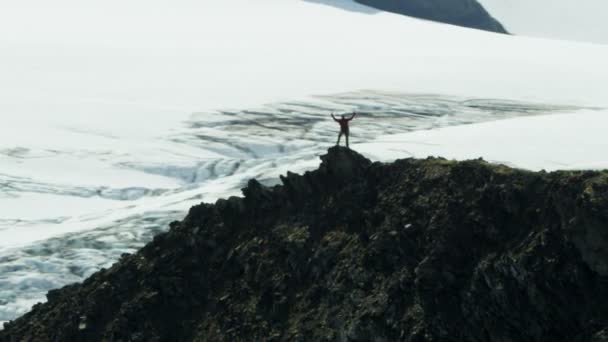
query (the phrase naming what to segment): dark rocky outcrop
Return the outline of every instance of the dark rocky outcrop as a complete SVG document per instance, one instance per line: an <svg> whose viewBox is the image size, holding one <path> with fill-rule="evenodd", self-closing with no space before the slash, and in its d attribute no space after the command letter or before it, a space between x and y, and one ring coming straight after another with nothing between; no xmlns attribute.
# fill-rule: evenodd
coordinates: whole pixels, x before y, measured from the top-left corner
<svg viewBox="0 0 608 342"><path fill-rule="evenodd" d="M135 255L126 255L110 269L100 271L82 283L49 292L47 303L36 305L31 312L5 326L0 333L0 341L480 341L608 341L608 172L579 172L533 173L478 161L453 162L442 159L400 160L390 164L372 163L353 151L332 147L318 170L282 178L284 185L267 188L253 179L243 191L245 196L193 207L183 221L173 223L169 232L158 236Z"/></svg>
<svg viewBox="0 0 608 342"><path fill-rule="evenodd" d="M355 0L359 3L382 10L415 17L461 26L489 31L501 33L507 33L503 25L491 16L480 3L475 0Z"/></svg>

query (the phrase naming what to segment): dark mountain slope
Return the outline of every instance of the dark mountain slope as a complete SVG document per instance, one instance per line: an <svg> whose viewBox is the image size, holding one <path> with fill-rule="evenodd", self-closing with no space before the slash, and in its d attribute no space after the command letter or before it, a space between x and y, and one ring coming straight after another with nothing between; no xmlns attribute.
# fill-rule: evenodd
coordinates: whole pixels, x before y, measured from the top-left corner
<svg viewBox="0 0 608 342"><path fill-rule="evenodd" d="M501 33L507 33L504 27L486 11L482 5L475 0L355 0L359 3L382 10L419 18L431 20L450 24Z"/></svg>
<svg viewBox="0 0 608 342"><path fill-rule="evenodd" d="M49 292L47 303L36 305L31 312L6 325L0 336L1 341L608 341L608 172L531 173L478 161L452 162L441 159L401 160L391 164L372 163L349 149L331 148L318 170L301 175L288 174L281 185L269 189L252 180L244 190L245 199L233 198L193 207L183 221L173 223L170 232L160 235L135 255L124 256L117 264L90 277L85 282Z"/></svg>

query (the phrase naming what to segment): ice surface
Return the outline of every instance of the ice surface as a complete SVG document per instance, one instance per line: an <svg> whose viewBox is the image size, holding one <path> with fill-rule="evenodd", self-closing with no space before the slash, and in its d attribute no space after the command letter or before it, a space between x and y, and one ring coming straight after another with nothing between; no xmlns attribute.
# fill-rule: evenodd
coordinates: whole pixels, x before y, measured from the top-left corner
<svg viewBox="0 0 608 342"><path fill-rule="evenodd" d="M608 165L606 130L608 126L608 111L598 110L545 116L518 118L492 122L383 136L373 142L357 145L357 149L364 154L379 160L391 160L408 157L424 158L430 156L436 156L461 160L483 158L489 161L532 170L545 170L549 171L569 169L607 169Z"/></svg>
<svg viewBox="0 0 608 342"><path fill-rule="evenodd" d="M269 0L181 1L174 3L141 0L86 3L76 0L0 2L0 290L0 321L12 319L43 299L47 290L80 280L117 260L121 254L134 252L194 204L240 193L240 189L251 177L273 185L286 170L301 172L318 166L318 155L336 141L335 123L327 119L330 112L361 111L352 129L352 146L384 160L399 156L440 153L459 158L488 152L482 142L458 142L464 136L495 139L469 130L494 128L477 124L500 119L541 115L548 122L559 115L572 120L580 115L601 118L591 107L608 106L606 94L608 47L498 35L368 10L349 1ZM603 160L590 153L588 158L566 160L566 166L602 165ZM574 124L571 152L579 146L598 148L599 138L577 146L576 135L590 133ZM513 121L494 130L520 131L530 121ZM556 143L559 130L535 131ZM542 148L555 149L555 144L540 144L538 148L525 162L543 153ZM420 135L393 138L388 135L422 130ZM510 162L508 154L486 154L494 160ZM545 166L565 161L552 156ZM443 133L435 138L425 135L436 131Z"/></svg>

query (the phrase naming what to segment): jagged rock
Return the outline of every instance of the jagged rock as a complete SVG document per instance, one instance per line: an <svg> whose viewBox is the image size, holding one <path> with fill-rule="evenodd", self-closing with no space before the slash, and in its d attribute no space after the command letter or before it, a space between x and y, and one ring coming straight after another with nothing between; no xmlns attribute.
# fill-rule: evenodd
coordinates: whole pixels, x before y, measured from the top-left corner
<svg viewBox="0 0 608 342"><path fill-rule="evenodd" d="M126 255L109 269L99 271L82 283L49 292L47 303L36 305L31 312L5 326L0 333L0 341L473 341L606 341L608 326L608 280L606 272L606 241L608 206L608 172L579 172L533 173L477 161L453 162L442 159L400 160L390 164L372 163L355 152L342 148L331 148L318 170L301 175L287 174L281 186L267 187L252 180L243 191L245 197L194 206L182 222L172 222L170 232L159 235L135 255Z"/></svg>
<svg viewBox="0 0 608 342"><path fill-rule="evenodd" d="M335 183L352 182L353 179L362 176L371 163L369 160L352 150L336 146L329 149L327 155L321 156L322 163L319 169L320 174Z"/></svg>

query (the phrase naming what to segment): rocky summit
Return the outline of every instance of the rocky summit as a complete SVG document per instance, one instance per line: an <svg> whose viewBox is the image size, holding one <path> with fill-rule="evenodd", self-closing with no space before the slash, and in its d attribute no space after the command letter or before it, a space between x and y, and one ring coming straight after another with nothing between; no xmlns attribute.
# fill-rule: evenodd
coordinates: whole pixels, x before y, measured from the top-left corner
<svg viewBox="0 0 608 342"><path fill-rule="evenodd" d="M319 170L282 177L282 185L267 187L252 179L243 191L244 196L193 207L183 221L172 223L170 231L160 235L134 255L125 255L109 269L101 270L82 283L49 292L47 303L35 305L30 313L5 325L0 341L424 341L608 341L608 172L527 172L478 160L458 162L432 158L424 160L406 159L389 164L373 163L349 149L334 147L323 157Z"/></svg>

